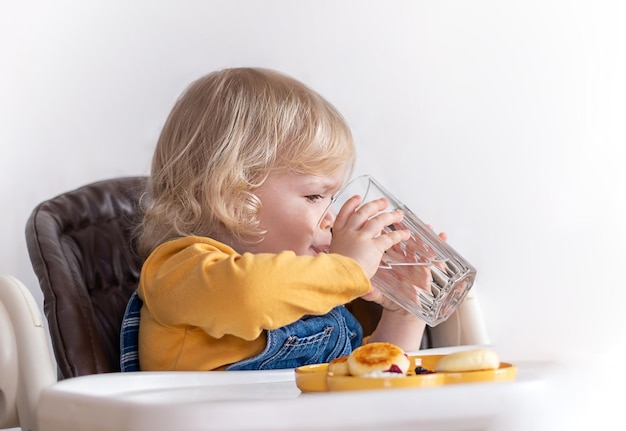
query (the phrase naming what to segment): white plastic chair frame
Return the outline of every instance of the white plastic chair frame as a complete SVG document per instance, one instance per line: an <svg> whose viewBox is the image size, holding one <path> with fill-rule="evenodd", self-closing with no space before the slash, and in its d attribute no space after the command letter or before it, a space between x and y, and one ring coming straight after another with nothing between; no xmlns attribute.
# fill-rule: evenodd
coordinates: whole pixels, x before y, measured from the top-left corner
<svg viewBox="0 0 626 431"><path fill-rule="evenodd" d="M47 333L40 310L31 293L20 281L13 277L0 274L0 429L20 427L25 431L35 431L39 429L36 413L40 395L44 388L57 382L52 358L48 344Z"/></svg>
<svg viewBox="0 0 626 431"><path fill-rule="evenodd" d="M472 345L489 345L490 341L486 327L482 310L477 292L476 282L473 288L469 291L463 302L453 314L445 321L431 329L431 334L433 347L442 347Z"/></svg>

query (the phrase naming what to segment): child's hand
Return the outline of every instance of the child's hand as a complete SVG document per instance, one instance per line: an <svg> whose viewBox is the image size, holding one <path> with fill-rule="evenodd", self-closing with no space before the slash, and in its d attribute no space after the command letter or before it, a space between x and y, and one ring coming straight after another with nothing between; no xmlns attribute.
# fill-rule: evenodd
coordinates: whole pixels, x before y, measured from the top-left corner
<svg viewBox="0 0 626 431"><path fill-rule="evenodd" d="M338 253L355 259L363 268L369 279L377 272L384 252L402 241L408 240L411 233L407 230L384 231L384 227L401 221L404 215L401 211L382 212L388 205L388 201L383 198L372 201L365 204L357 210L361 200L357 195L347 201L338 213L333 226L333 237L329 249L331 253Z"/></svg>
<svg viewBox="0 0 626 431"><path fill-rule="evenodd" d="M373 302L378 304L384 309L389 311L410 314L409 312L405 310L396 303L388 298L380 292L374 283L372 283L372 287L369 292L361 297L364 300Z"/></svg>

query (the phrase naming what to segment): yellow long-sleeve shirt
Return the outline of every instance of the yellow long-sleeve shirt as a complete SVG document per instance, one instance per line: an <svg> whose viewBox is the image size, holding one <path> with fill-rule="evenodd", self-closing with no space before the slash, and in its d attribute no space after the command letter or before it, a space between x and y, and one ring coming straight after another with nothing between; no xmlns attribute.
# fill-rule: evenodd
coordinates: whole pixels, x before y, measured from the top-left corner
<svg viewBox="0 0 626 431"><path fill-rule="evenodd" d="M266 340L266 331L287 325L306 315L321 315L368 292L372 285L361 268L353 259L335 254L311 256L297 256L289 251L276 254L239 254L223 243L205 237L185 237L162 244L147 259L142 269L138 293L144 304L141 311L139 338L139 355L141 370L215 370L263 352Z"/></svg>

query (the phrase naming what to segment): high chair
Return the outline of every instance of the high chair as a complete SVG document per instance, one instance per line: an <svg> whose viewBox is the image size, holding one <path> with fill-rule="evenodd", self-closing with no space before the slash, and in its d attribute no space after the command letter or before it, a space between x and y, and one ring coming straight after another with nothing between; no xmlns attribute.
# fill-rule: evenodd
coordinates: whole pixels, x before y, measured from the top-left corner
<svg viewBox="0 0 626 431"><path fill-rule="evenodd" d="M147 176L108 179L88 184L42 202L33 211L26 224L26 237L29 255L44 296L44 306L60 379L64 378L120 371L120 332L122 319L128 300L137 287L142 261L136 252L133 233L139 221L139 202L146 188ZM458 313L436 328L427 328L422 344L422 348L489 343L473 288ZM380 307L376 304L358 300L347 306L362 324L365 336L372 332L380 316Z"/></svg>
<svg viewBox="0 0 626 431"><path fill-rule="evenodd" d="M312 408L320 407L306 396L303 400L294 384L293 370L226 372L142 372L120 373L120 326L127 302L136 288L142 262L136 253L132 234L138 222L140 200L146 185L147 177L125 177L91 183L43 202L35 208L26 225L26 238L30 258L44 296L44 308L50 333L46 333L41 314L30 292L20 281L10 276L0 276L0 429L21 426L23 430L42 431L108 431L232 429L264 428L279 429L283 423L276 423L276 417L290 418L272 413L266 417L261 408L272 399L272 392L264 394L264 386L276 387L294 417L284 423L288 430L312 401ZM422 347L426 349L489 343L475 288L449 320L433 328L427 328ZM374 304L363 301L356 301L348 306L362 324L366 335L374 329L381 310ZM244 408L255 411L266 419L253 418L228 409ZM406 401L388 395L377 402L399 405ZM244 398L231 406L228 401L234 392L240 398L243 387ZM49 336L57 365L56 374L48 343ZM331 409L336 403L329 399L319 401ZM343 419L343 425L354 424L351 416ZM407 423L425 418L410 416ZM372 408L364 417L377 414ZM376 402L376 397L369 397L367 402Z"/></svg>
<svg viewBox="0 0 626 431"><path fill-rule="evenodd" d="M169 431L295 429L357 429L371 430L388 426L396 430L408 430L421 426L436 430L484 429L502 412L502 402L520 391L513 391L506 385L477 385L467 393L454 388L329 393L325 395L301 394L295 385L293 370L207 372L142 372L93 374L57 381L41 313L30 291L16 278L0 274L0 429L15 427L30 431ZM522 391L536 390L532 381L521 386ZM415 408L421 403L428 403L429 409ZM317 410L333 414L310 415Z"/></svg>

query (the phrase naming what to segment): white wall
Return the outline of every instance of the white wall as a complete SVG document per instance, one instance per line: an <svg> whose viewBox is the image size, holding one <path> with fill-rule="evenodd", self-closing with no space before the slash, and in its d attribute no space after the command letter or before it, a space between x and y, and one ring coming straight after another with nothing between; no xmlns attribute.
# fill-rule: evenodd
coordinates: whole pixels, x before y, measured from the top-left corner
<svg viewBox="0 0 626 431"><path fill-rule="evenodd" d="M359 172L374 174L426 221L449 233L449 242L478 267L480 296L492 339L503 357L511 360L542 359L597 361L624 350L620 326L624 328L626 211L625 174L626 74L626 7L620 1L496 1L295 1L283 0L249 1L8 1L0 4L0 119L2 214L0 272L18 276L41 298L25 249L24 224L35 204L59 193L101 178L147 173L155 138L174 100L190 81L218 67L249 65L271 67L293 75L321 92L343 112L353 129L360 153Z"/></svg>

